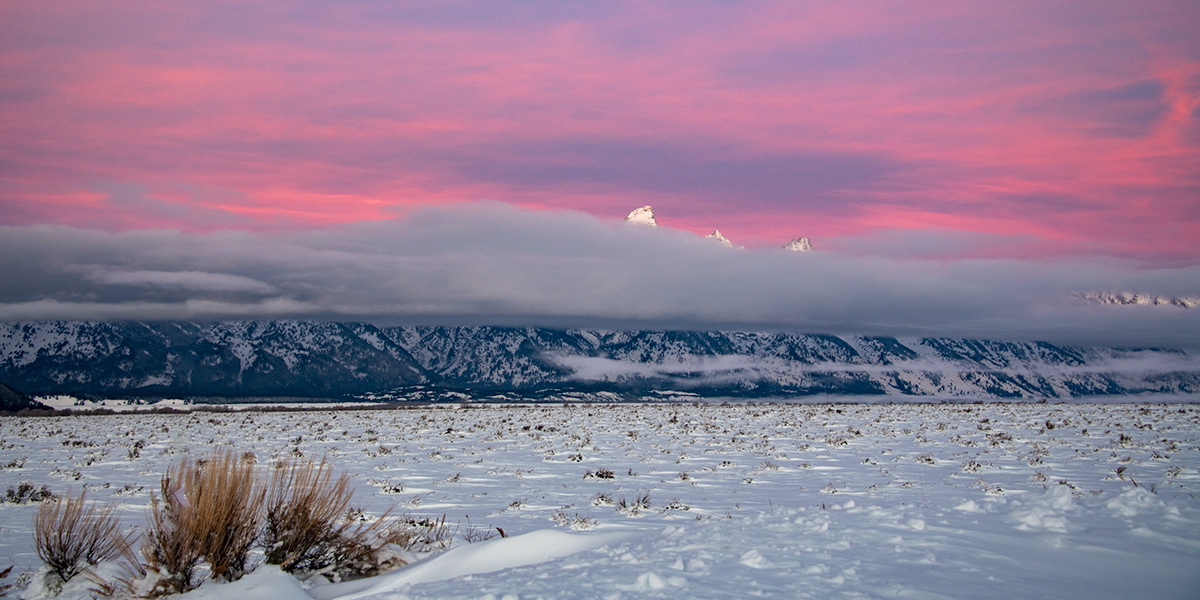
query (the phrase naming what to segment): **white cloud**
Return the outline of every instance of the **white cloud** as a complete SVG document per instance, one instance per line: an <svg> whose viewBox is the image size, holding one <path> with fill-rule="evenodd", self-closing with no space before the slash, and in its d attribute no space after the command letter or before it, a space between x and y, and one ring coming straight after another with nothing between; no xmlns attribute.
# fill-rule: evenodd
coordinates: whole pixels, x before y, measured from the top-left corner
<svg viewBox="0 0 1200 600"><path fill-rule="evenodd" d="M245 276L197 271L155 271L139 270L131 271L94 267L87 271L87 278L100 284L172 288L199 291L245 292L259 294L270 294L278 291L272 286Z"/></svg>
<svg viewBox="0 0 1200 600"><path fill-rule="evenodd" d="M1200 266L1148 269L1106 257L1034 262L1014 259L933 260L831 252L794 253L776 249L734 251L693 234L668 228L632 228L573 212L528 211L490 202L423 210L404 219L285 234L234 232L198 234L150 230L113 233L52 226L0 227L0 262L7 279L0 293L0 319L195 319L301 317L398 323L411 322L520 324L558 326L778 330L814 333L1047 340L1054 343L1129 346L1197 347L1200 341L1200 310L1169 306L1109 306L1077 301L1072 292L1099 290L1135 291L1170 296L1200 294ZM898 247L894 256L912 256L907 249Z"/></svg>

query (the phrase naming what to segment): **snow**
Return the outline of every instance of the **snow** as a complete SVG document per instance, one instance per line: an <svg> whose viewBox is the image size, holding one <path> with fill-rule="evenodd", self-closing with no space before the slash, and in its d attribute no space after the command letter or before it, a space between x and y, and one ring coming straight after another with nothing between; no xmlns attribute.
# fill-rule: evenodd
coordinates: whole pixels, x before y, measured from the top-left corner
<svg viewBox="0 0 1200 600"><path fill-rule="evenodd" d="M730 248L734 247L733 243L725 236L718 230L715 230L710 234L704 237L712 239Z"/></svg>
<svg viewBox="0 0 1200 600"><path fill-rule="evenodd" d="M742 597L833 598L1196 598L1200 588L1200 405L1149 404L1124 397L1110 404L758 404L471 405L379 411L255 412L0 418L0 492L25 480L59 493L86 488L91 500L120 502L123 521L129 528L143 524L149 495L167 465L224 444L253 452L261 465L286 456L324 457L352 476L356 505L375 515L389 509L458 523L460 535L450 549L377 577L335 584L302 581L265 564L234 584L208 582L186 598L309 599ZM24 598L44 598L30 532L36 505L0 502L0 568L16 566L7 583L25 572ZM510 537L467 543L467 528L504 529ZM60 598L89 598L85 584L71 581ZM649 499L641 509L628 508L642 495Z"/></svg>
<svg viewBox="0 0 1200 600"><path fill-rule="evenodd" d="M792 240L783 246L784 249L792 251L803 252L807 252L813 250L813 248L809 238L802 236Z"/></svg>
<svg viewBox="0 0 1200 600"><path fill-rule="evenodd" d="M273 565L263 565L249 575L235 582L219 584L211 581L197 589L177 596L181 600L223 600L234 598L241 600L312 600L312 596L307 593L296 579Z"/></svg>
<svg viewBox="0 0 1200 600"><path fill-rule="evenodd" d="M313 590L311 596L317 600L347 600L372 597L383 593L408 589L413 585L499 571L543 563L616 542L631 537L629 533L620 532L581 534L544 529L512 537L494 539L452 549L432 558L397 570L388 574L356 581L327 585Z"/></svg>
<svg viewBox="0 0 1200 600"><path fill-rule="evenodd" d="M633 210L625 217L624 222L631 223L637 225L643 225L653 227L657 227L654 210L651 206L647 205Z"/></svg>
<svg viewBox="0 0 1200 600"><path fill-rule="evenodd" d="M1081 292L1073 295L1083 301L1101 304L1120 305L1163 306L1171 306L1183 308L1194 308L1200 305L1200 297L1188 296L1168 296L1131 292Z"/></svg>

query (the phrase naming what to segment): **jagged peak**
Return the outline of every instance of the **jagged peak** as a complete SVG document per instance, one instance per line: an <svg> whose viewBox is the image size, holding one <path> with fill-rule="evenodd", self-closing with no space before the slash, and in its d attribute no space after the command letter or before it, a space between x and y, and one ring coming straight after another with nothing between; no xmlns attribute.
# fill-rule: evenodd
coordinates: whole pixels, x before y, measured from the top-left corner
<svg viewBox="0 0 1200 600"><path fill-rule="evenodd" d="M805 252L812 251L813 247L808 237L801 236L792 240L783 246L784 249L791 251Z"/></svg>
<svg viewBox="0 0 1200 600"><path fill-rule="evenodd" d="M633 210L625 217L624 221L630 223L641 225L646 225L652 227L657 227L654 210L651 206L647 205Z"/></svg>
<svg viewBox="0 0 1200 600"><path fill-rule="evenodd" d="M734 247L733 243L718 230L714 229L712 233L704 237L716 240L716 241L729 247Z"/></svg>

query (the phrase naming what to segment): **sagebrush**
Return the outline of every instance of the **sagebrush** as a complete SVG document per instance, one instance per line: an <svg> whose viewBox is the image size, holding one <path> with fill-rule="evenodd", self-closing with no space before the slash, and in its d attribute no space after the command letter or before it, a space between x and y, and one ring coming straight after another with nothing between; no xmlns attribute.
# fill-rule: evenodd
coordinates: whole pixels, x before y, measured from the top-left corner
<svg viewBox="0 0 1200 600"><path fill-rule="evenodd" d="M130 537L120 535L114 505L88 505L82 496L45 500L35 523L39 554L62 584L91 565L107 560L123 559L129 576L115 581L97 581L92 590L101 595L125 594L150 597L181 593L197 588L200 569L206 566L211 578L233 582L249 571L251 552L259 544L265 562L302 576L321 575L333 580L373 575L406 563L406 553L447 549L455 534L445 520L391 516L392 509L373 519L350 506L353 494L349 474L334 474L327 461L280 462L265 476L257 470L252 453L240 455L226 448L197 461L185 457L162 476L158 493L151 492L147 523L141 545L141 561L131 549Z"/></svg>
<svg viewBox="0 0 1200 600"><path fill-rule="evenodd" d="M130 535L121 533L115 505L87 503L85 491L77 496L71 495L43 500L34 518L34 535L37 554L50 571L47 583L51 589L60 589L63 584L96 564L129 555Z"/></svg>
<svg viewBox="0 0 1200 600"><path fill-rule="evenodd" d="M198 461L185 458L162 477L160 498L151 493L150 524L142 550L149 566L160 578L158 586L165 592L179 593L195 587L194 575L202 558L208 563L212 578L233 582L246 572L250 552L258 539L262 521L265 486L256 474L252 460L239 456L230 449L215 452L210 458Z"/></svg>

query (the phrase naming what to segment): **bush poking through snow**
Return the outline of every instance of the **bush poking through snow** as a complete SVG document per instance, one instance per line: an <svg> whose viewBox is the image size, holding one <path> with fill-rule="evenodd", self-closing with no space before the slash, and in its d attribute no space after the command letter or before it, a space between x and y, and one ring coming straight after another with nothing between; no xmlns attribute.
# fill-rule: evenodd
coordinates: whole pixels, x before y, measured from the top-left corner
<svg viewBox="0 0 1200 600"><path fill-rule="evenodd" d="M240 457L229 448L214 453L211 457L198 461L185 458L163 476L161 486L162 498L151 497L150 531L142 550L151 568L158 573L163 591L182 592L194 588L193 575L201 557L208 562L212 578L230 581L238 579L246 572L250 551L258 538L263 516L262 507L265 489L255 472L253 463Z"/></svg>
<svg viewBox="0 0 1200 600"><path fill-rule="evenodd" d="M446 521L446 515L443 514L441 518L416 518L409 516L402 517L393 527L400 533L408 536L407 542L402 538L395 543L406 550L421 552L429 552L449 549L457 532L457 527L451 528Z"/></svg>
<svg viewBox="0 0 1200 600"><path fill-rule="evenodd" d="M147 593L152 596L184 592L194 588L193 577L200 558L198 544L190 536L195 527L190 522L194 517L193 511L188 510L180 488L180 481L165 474L160 483L161 500L152 491L150 495L149 523L147 533L142 544L142 555L155 577Z"/></svg>
<svg viewBox="0 0 1200 600"><path fill-rule="evenodd" d="M47 499L51 499L55 497L47 485L43 485L39 488L35 488L34 483L27 481L23 481L18 484L16 488L9 487L1 501L6 503L21 504L36 502L40 502Z"/></svg>
<svg viewBox="0 0 1200 600"><path fill-rule="evenodd" d="M326 568L333 563L339 544L352 524L343 518L347 513L352 495L348 475L343 473L335 480L325 459L316 464L310 460L304 463L290 462L280 463L271 473L262 543L265 551L265 559L268 564L276 564L288 572L312 572Z"/></svg>
<svg viewBox="0 0 1200 600"><path fill-rule="evenodd" d="M649 492L641 493L631 502L622 497L616 502L616 510L629 516L638 516L651 508L651 502Z"/></svg>
<svg viewBox="0 0 1200 600"><path fill-rule="evenodd" d="M349 505L353 495L349 475L344 473L335 478L326 460L282 463L273 470L268 488L266 514L262 540L266 561L292 573L322 574L336 581L351 576L373 575L406 562L388 546L408 550L420 543L421 535L404 520L388 519L388 514L366 521L348 516L356 513Z"/></svg>
<svg viewBox="0 0 1200 600"><path fill-rule="evenodd" d="M231 449L216 452L209 460L199 463L182 462L178 473L183 482L183 490L195 515L193 536L198 541L200 553L209 563L213 578L233 581L240 578L246 571L250 551L257 540L263 515L262 508L265 489L256 474L253 462L241 458Z"/></svg>
<svg viewBox="0 0 1200 600"><path fill-rule="evenodd" d="M45 500L39 507L34 520L34 534L37 553L49 570L47 585L50 589L57 590L65 583L94 565L107 560L113 560L129 555L130 541L128 536L119 533L119 519L116 514L116 506L111 504L98 505L87 503L84 491L77 496L68 496Z"/></svg>
<svg viewBox="0 0 1200 600"><path fill-rule="evenodd" d="M461 537L468 543L474 543L491 539L497 535L492 527L480 527L472 524L468 518L466 527L460 533Z"/></svg>
<svg viewBox="0 0 1200 600"><path fill-rule="evenodd" d="M594 472L590 470L586 471L583 477L585 479L593 478L602 479L615 479L615 474L611 470L601 467Z"/></svg>

